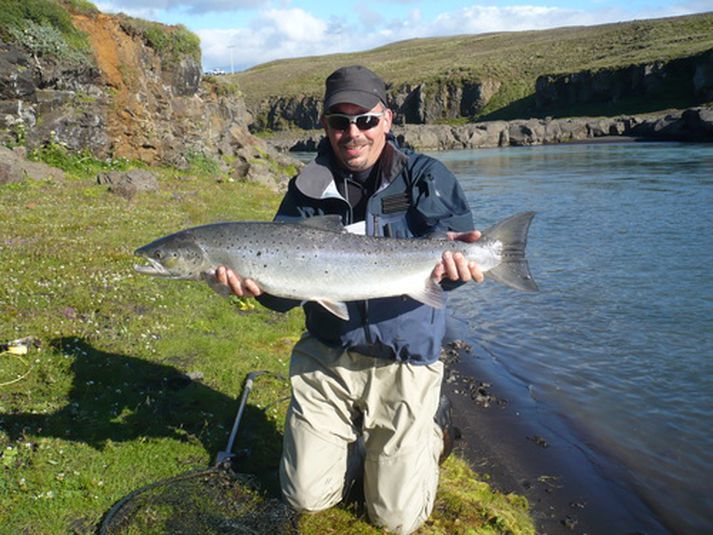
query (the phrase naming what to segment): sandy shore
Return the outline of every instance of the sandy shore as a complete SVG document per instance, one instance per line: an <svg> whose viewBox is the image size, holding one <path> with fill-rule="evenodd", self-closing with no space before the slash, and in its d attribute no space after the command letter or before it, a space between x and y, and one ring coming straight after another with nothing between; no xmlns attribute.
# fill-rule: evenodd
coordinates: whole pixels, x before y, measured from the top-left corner
<svg viewBox="0 0 713 535"><path fill-rule="evenodd" d="M452 325L446 360L446 391L454 406L454 423L463 433L455 451L471 463L477 473L488 477L494 487L503 492L513 492L527 497L539 534L668 534L673 532L661 524L654 513L628 485L623 469L611 461L599 455L573 433L557 414L532 398L526 385L509 376L494 359L477 351L474 344Z"/></svg>

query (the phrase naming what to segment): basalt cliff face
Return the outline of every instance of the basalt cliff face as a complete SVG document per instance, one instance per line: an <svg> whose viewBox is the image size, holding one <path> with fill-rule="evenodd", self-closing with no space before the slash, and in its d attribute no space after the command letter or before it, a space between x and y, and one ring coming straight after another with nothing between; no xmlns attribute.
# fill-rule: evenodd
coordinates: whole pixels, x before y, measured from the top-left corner
<svg viewBox="0 0 713 535"><path fill-rule="evenodd" d="M683 101L694 102L713 102L713 49L703 53L666 62L635 64L621 68L560 74L542 75L537 78L535 90L535 100L537 109L551 110L561 107L602 103L615 103L624 99L657 99L664 95L675 96Z"/></svg>
<svg viewBox="0 0 713 535"><path fill-rule="evenodd" d="M71 18L75 26L87 34L91 45L94 64L80 66L34 55L27 48L0 42L0 141L25 144L29 149L51 142L58 143L72 150L88 149L97 157L136 159L150 164L163 163L183 167L192 155L216 156L229 169L224 169L236 178L253 178L274 187L285 179L268 170L264 160L271 151L267 144L251 135L246 127L252 120L238 91L228 91L214 81L202 79L200 62L188 55L167 63L164 58L117 17L97 13L90 15L75 15ZM284 158L274 153L274 158Z"/></svg>
<svg viewBox="0 0 713 535"><path fill-rule="evenodd" d="M540 75L537 79L529 102L521 102L518 117L532 117L561 116L563 110L586 111L597 105L599 110L625 102L633 109L646 108L646 100L683 103L684 107L693 107L713 101L713 49L703 53L673 60L630 65L626 67ZM399 125L437 125L478 116L501 88L502 82L496 79L477 80L457 77L389 87L387 96L389 106L394 112L394 124ZM266 99L252 110L255 120L250 128L280 131L296 127L308 130L319 128L319 118L322 111L320 98L309 95Z"/></svg>
<svg viewBox="0 0 713 535"><path fill-rule="evenodd" d="M474 116L481 111L500 87L500 82L496 80L444 79L403 85L388 88L389 107L395 112L395 124L430 124L445 120ZM320 128L319 118L322 112L322 98L311 95L299 95L290 97L283 96L263 101L253 112L255 119L251 127L256 130L286 130L294 126L306 130Z"/></svg>

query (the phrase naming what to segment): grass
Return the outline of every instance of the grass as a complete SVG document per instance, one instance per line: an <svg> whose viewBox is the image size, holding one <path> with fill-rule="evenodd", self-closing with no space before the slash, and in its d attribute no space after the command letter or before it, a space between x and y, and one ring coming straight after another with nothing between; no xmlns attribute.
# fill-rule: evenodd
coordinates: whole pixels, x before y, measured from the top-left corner
<svg viewBox="0 0 713 535"><path fill-rule="evenodd" d="M121 14L117 16L120 24L127 33L138 36L149 46L155 50L169 65L177 65L182 57L190 57L199 62L201 55L199 37L181 24L170 26Z"/></svg>
<svg viewBox="0 0 713 535"><path fill-rule="evenodd" d="M84 64L92 64L91 49L87 35L74 27L70 13L92 16L100 13L95 5L87 0L0 0L0 37L7 41L16 43L26 48L37 56L49 56L61 61L67 61ZM123 28L130 34L139 36L147 45L151 47L170 65L177 65L183 57L189 57L200 62L200 38L181 24L170 26L131 17L122 14L117 16Z"/></svg>
<svg viewBox="0 0 713 535"><path fill-rule="evenodd" d="M713 48L713 12L689 16L635 21L586 27L568 27L549 30L510 32L407 40L363 52L274 61L228 76L240 85L250 109L259 110L259 104L270 97L286 97L302 95L321 96L325 77L339 66L361 63L381 74L389 86L398 87L404 84L436 84L448 80L499 80L502 86L481 114L488 116L529 98L534 92L535 80L539 75L565 73L618 67L690 56Z"/></svg>
<svg viewBox="0 0 713 535"><path fill-rule="evenodd" d="M221 299L201 283L161 281L134 274L132 251L152 239L184 227L220 220L270 219L280 196L254 184L217 180L210 175L211 163L197 159L191 170L153 169L159 176L160 192L141 194L129 201L111 194L91 176L101 162L63 160L67 155L51 153L37 156L57 159L68 170L65 182L32 181L0 186L0 252L3 283L0 287L0 343L29 336L37 340L26 355L0 354L0 517L3 521L0 533L93 533L105 512L119 499L143 485L210 464L225 447L246 374L256 369L287 375L290 348L300 336L303 321L300 310L280 315L245 301ZM435 515L422 533L534 533L524 500L495 494L459 460L447 463ZM245 471L258 473L266 487L275 493L275 479L288 386L284 381L264 375L256 385L245 413L236 447L250 447L251 455L242 461ZM333 533L369 533L372 528L353 511L337 509L305 519L300 532L321 535L326 524Z"/></svg>
<svg viewBox="0 0 713 535"><path fill-rule="evenodd" d="M91 65L93 60L87 35L76 29L72 23L70 14L62 3L52 0L25 0L21 2L14 0L0 0L0 37L7 42L14 42L26 48L37 58L46 57L79 65ZM88 5L76 0L78 8L89 9Z"/></svg>

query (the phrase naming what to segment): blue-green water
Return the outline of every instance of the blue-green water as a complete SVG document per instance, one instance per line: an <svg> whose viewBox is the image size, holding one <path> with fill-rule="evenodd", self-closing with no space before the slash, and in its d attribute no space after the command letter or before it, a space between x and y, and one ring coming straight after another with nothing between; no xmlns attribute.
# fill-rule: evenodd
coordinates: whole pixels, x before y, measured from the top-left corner
<svg viewBox="0 0 713 535"><path fill-rule="evenodd" d="M436 153L459 178L467 194L479 229L524 209L537 211L527 250L532 272L542 290L536 294L517 293L491 282L457 290L450 299L455 315L466 320L476 344L525 386L537 401L556 410L589 446L624 468L629 483L674 531L684 533L713 533L713 145L662 143L614 143L565 145Z"/></svg>

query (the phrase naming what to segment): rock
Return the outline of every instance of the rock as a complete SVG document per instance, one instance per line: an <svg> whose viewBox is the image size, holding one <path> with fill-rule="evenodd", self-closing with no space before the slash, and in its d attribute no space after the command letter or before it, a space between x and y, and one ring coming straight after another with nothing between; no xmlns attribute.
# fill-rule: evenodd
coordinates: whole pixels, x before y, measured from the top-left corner
<svg viewBox="0 0 713 535"><path fill-rule="evenodd" d="M440 125L393 125L392 132L401 146L418 150L441 150L487 148L510 146L521 146L581 141L603 137L617 136L688 141L713 141L713 107L700 107L685 110L644 116L629 116L590 118L586 117L553 119L554 118L507 121L488 121L456 126ZM304 137L299 137L300 131L289 134L284 132L269 142L280 150L315 151L322 136L315 131L301 132Z"/></svg>
<svg viewBox="0 0 713 535"><path fill-rule="evenodd" d="M32 97L36 89L36 86L33 80L33 71L30 64L31 58L23 51L16 47L0 42L0 100L5 101L9 100L11 101L19 99L24 100Z"/></svg>
<svg viewBox="0 0 713 535"><path fill-rule="evenodd" d="M60 181L64 179L64 171L39 162L33 162L29 161L24 158L24 151L14 151L0 145L0 185L5 184L19 182L27 179Z"/></svg>
<svg viewBox="0 0 713 535"><path fill-rule="evenodd" d="M596 103L616 103L626 98L647 99L669 97L674 82L678 92L685 96L692 102L713 100L713 51L706 52L667 61L656 61L609 69L587 70L572 73L544 74L536 78L534 99L537 110L560 109L564 107Z"/></svg>
<svg viewBox="0 0 713 535"><path fill-rule="evenodd" d="M183 97L186 96L193 96L198 92L202 73L200 62L189 56L184 56L178 62L169 69L162 69L162 78L171 85L174 95Z"/></svg>
<svg viewBox="0 0 713 535"><path fill-rule="evenodd" d="M426 81L415 85L405 84L395 87L387 87L388 106L394 111L394 124L431 124L444 119L452 119L477 115L500 88L502 82L492 79L480 80L471 78L466 75L455 74L441 79ZM254 111L255 120L252 127L259 130L285 131L295 127L307 130L321 128L320 117L322 110L322 95L299 95L290 97L278 96L262 101Z"/></svg>
<svg viewBox="0 0 713 535"><path fill-rule="evenodd" d="M299 95L292 97L277 97L261 104L255 114L255 127L259 129L267 129L279 131L295 127L303 129L311 129L320 128L320 118L322 111L322 97L315 95Z"/></svg>
<svg viewBox="0 0 713 535"><path fill-rule="evenodd" d="M647 139L705 142L713 142L713 108L707 107L701 107L668 113L662 116L637 117L632 123L627 134Z"/></svg>
<svg viewBox="0 0 713 535"><path fill-rule="evenodd" d="M683 129L691 140L696 141L709 141L713 140L713 108L696 108L683 111L681 115L681 120L685 126Z"/></svg>
<svg viewBox="0 0 713 535"><path fill-rule="evenodd" d="M201 154L225 162L237 159L248 164L261 159L255 170L239 169L241 176L271 183L286 182L286 176L268 176L269 166L263 166L264 160L281 158L274 150L246 129L252 119L237 88L228 83L202 80L200 62L189 55L165 60L118 16L96 14L91 16L75 15L73 23L87 34L94 51L95 65L54 64L44 58L36 61L19 46L0 43L0 142L24 143L31 149L51 142L60 143L71 151L89 150L97 158L122 158L142 161L149 164L165 163L185 168L189 165L187 154ZM129 198L145 187L145 183L113 178L112 190ZM22 173L4 165L0 173L4 182L22 180Z"/></svg>
<svg viewBox="0 0 713 535"><path fill-rule="evenodd" d="M515 146L539 145L543 143L545 131L543 124L536 120L528 121L516 121L510 124L508 131L509 144Z"/></svg>
<svg viewBox="0 0 713 535"><path fill-rule="evenodd" d="M96 183L109 186L109 191L130 200L138 193L145 192L157 192L159 189L158 181L155 175L149 171L140 169L135 169L128 171L114 171L98 174Z"/></svg>
<svg viewBox="0 0 713 535"><path fill-rule="evenodd" d="M693 89L695 94L701 101L706 102L713 101L713 49L701 55L701 61L696 64L693 79Z"/></svg>
<svg viewBox="0 0 713 535"><path fill-rule="evenodd" d="M503 145L503 132L507 130L507 123L504 121L493 121L495 122L476 123L454 128L453 133L454 137L460 141L463 148L471 148L475 147L488 148L498 147Z"/></svg>
<svg viewBox="0 0 713 535"><path fill-rule="evenodd" d="M416 148L423 150L444 150L463 147L453 134L453 127L445 125L401 125L393 129L395 135L400 144L404 146Z"/></svg>
<svg viewBox="0 0 713 535"><path fill-rule="evenodd" d="M537 445L542 448L548 448L549 444L546 439L540 436L535 434L536 435L528 436L527 439L531 441Z"/></svg>

